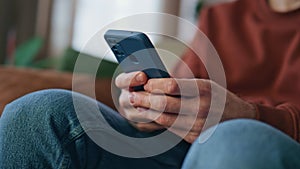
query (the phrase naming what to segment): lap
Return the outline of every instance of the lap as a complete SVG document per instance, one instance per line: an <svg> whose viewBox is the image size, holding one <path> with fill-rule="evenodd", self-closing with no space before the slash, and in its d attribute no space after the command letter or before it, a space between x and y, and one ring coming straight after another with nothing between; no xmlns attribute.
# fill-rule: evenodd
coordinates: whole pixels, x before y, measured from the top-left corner
<svg viewBox="0 0 300 169"><path fill-rule="evenodd" d="M130 137L135 137L139 138L150 137L158 133L147 133L138 131L133 127L117 112L103 104L83 95L63 90L44 90L27 95L15 101L6 107L5 111L1 119L1 136L5 136L5 139L0 140L2 146L7 146L0 152L4 154L15 154L13 158L4 160L24 159L21 166L44 166L41 164L37 164L37 159L44 159L39 161L40 163L49 164L62 158L62 154L67 154L71 159L71 165L75 168L75 166L84 166L88 168L141 168L141 164L145 168L180 168L182 162L189 147L189 144L183 141L165 153L151 157L145 158L129 158L116 155L104 149L97 144L97 140L91 139L87 134L92 133L100 136L101 140L105 140L108 145L117 139L106 130L107 126L103 126L104 121L94 120L100 117L100 112L111 127L118 132ZM41 154L37 156L36 152L45 153L43 157ZM120 148L129 146L124 143ZM149 149L149 145L142 145ZM48 156L49 153L56 155ZM31 164L36 162L36 165Z"/></svg>

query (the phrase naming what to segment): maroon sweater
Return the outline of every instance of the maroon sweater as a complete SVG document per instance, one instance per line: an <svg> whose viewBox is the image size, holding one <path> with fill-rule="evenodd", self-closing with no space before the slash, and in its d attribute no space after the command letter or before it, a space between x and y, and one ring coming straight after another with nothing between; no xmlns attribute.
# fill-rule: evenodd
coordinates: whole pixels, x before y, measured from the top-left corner
<svg viewBox="0 0 300 169"><path fill-rule="evenodd" d="M200 28L208 37L218 52L224 67L227 81L228 90L232 91L243 99L256 105L257 109L257 120L267 123L281 130L299 142L300 140L300 10L287 13L277 13L273 11L269 7L266 0L239 0L235 2L217 5L203 9L200 16ZM208 78L207 74L200 60L191 49L188 49L182 58L198 78ZM178 64L173 73L178 77L185 77L186 71L182 64ZM193 46L202 47L194 39Z"/></svg>

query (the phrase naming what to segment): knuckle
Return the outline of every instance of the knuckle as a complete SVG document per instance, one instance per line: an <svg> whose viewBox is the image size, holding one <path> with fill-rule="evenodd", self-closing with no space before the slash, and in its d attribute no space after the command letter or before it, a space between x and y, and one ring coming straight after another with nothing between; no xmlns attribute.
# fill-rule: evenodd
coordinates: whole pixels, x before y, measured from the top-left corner
<svg viewBox="0 0 300 169"><path fill-rule="evenodd" d="M153 108L159 111L164 111L166 106L166 102L165 99L161 99L160 97L154 98L156 97L151 97L151 101L152 105L151 106L155 107Z"/></svg>
<svg viewBox="0 0 300 169"><path fill-rule="evenodd" d="M121 87L125 84L123 84L124 82L124 78L125 74L123 73L119 75L118 75L115 80L115 85L120 88Z"/></svg>
<svg viewBox="0 0 300 169"><path fill-rule="evenodd" d="M118 87L122 86L121 85L120 75L116 77L115 81L115 85Z"/></svg>
<svg viewBox="0 0 300 169"><path fill-rule="evenodd" d="M148 129L145 125L145 124L140 123L136 123L136 128L137 128L141 131L147 131Z"/></svg>
<svg viewBox="0 0 300 169"><path fill-rule="evenodd" d="M121 112L121 115L125 118L129 120L128 115L128 111L129 110L125 109Z"/></svg>
<svg viewBox="0 0 300 169"><path fill-rule="evenodd" d="M209 101L206 97L206 99L201 99L199 105L199 111L204 112L208 112L210 108L210 99Z"/></svg>
<svg viewBox="0 0 300 169"><path fill-rule="evenodd" d="M147 89L151 91L152 89L153 91L153 79L150 79L146 82L148 83L144 86L148 88Z"/></svg>
<svg viewBox="0 0 300 169"><path fill-rule="evenodd" d="M163 101L157 100L157 109L160 111L164 111L166 106L165 102Z"/></svg>
<svg viewBox="0 0 300 169"><path fill-rule="evenodd" d="M184 108L187 108L184 110L186 110L192 114L198 113L199 109L201 108L201 104L200 104L201 102L199 98L194 98L190 99L182 99L181 98L182 102L181 104L186 105L190 105Z"/></svg>
<svg viewBox="0 0 300 169"><path fill-rule="evenodd" d="M124 91L122 91L120 97L119 95L119 99L118 102L119 100L119 105L123 107L127 105L128 101L128 96L126 99L126 95Z"/></svg>
<svg viewBox="0 0 300 169"><path fill-rule="evenodd" d="M119 98L119 104L121 107L125 107L126 105L126 103L124 99L120 97Z"/></svg>
<svg viewBox="0 0 300 169"><path fill-rule="evenodd" d="M205 79L204 83L205 81L204 85L205 83L205 90L208 92L210 92L212 87L213 84L214 86L214 82L210 80L206 79Z"/></svg>
<svg viewBox="0 0 300 169"><path fill-rule="evenodd" d="M116 77L115 82L116 86L119 88L129 88L131 83L133 83L134 75L131 73L122 73Z"/></svg>
<svg viewBox="0 0 300 169"><path fill-rule="evenodd" d="M170 120L168 116L164 114L161 114L157 119L157 123L164 125L165 125L169 124Z"/></svg>
<svg viewBox="0 0 300 169"><path fill-rule="evenodd" d="M173 93L177 92L178 88L178 85L175 79L170 79L170 80L167 84L167 93Z"/></svg>
<svg viewBox="0 0 300 169"><path fill-rule="evenodd" d="M144 95L140 95L137 100L138 100L138 104L147 108L149 108L153 105L152 104L153 99L151 95L146 95L148 94Z"/></svg>
<svg viewBox="0 0 300 169"><path fill-rule="evenodd" d="M131 110L127 110L127 112L125 109L125 115L124 115L127 120L132 121L134 120L134 117L130 111Z"/></svg>
<svg viewBox="0 0 300 169"><path fill-rule="evenodd" d="M193 125L193 129L199 132L199 134L202 129L204 124L202 120L196 120Z"/></svg>
<svg viewBox="0 0 300 169"><path fill-rule="evenodd" d="M197 136L193 134L190 134L188 135L183 139L189 143L193 143L197 138Z"/></svg>
<svg viewBox="0 0 300 169"><path fill-rule="evenodd" d="M134 103L131 103L135 106L145 106L145 100L144 96L140 95L136 95L134 101Z"/></svg>

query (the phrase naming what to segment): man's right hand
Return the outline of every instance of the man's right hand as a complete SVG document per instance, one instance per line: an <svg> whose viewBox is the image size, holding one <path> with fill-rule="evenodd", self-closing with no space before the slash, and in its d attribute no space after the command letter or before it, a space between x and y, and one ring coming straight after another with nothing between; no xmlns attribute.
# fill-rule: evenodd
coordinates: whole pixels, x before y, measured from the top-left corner
<svg viewBox="0 0 300 169"><path fill-rule="evenodd" d="M148 112L143 111L144 109L140 107L134 107L130 102L130 97L134 87L145 85L147 83L148 79L145 73L141 72L132 72L130 73L123 73L117 76L116 80L115 81L117 87L121 89L121 94L119 98L120 109L119 110L122 116L129 120L130 123L136 128L141 131L151 132L157 130L164 129L164 127L154 122L148 122L150 121L147 115L143 114ZM146 92L144 91L139 91L142 92Z"/></svg>

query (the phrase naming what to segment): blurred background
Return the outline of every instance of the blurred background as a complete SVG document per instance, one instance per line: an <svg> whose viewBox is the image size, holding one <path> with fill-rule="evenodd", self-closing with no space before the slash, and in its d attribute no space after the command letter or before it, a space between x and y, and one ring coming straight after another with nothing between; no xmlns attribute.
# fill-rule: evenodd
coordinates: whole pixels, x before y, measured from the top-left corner
<svg viewBox="0 0 300 169"><path fill-rule="evenodd" d="M0 112L0 117L5 105L9 103L15 99L32 92L44 89L56 88L70 90L79 92L96 99L113 108L118 104L113 102L113 98L116 98L120 92L113 84L113 77L118 66L111 54L106 56L108 49L108 45L96 42L92 45L85 48L84 47L96 33L108 24L125 17L131 15L157 12L174 15L187 20L194 25L198 25L198 14L205 5L212 5L216 3L233 0L0 0ZM177 22L167 22L161 17L154 17L150 19L133 20L129 23L127 20L121 24L121 28L125 27L130 28L140 24L145 27L153 29L157 32L163 32L181 39L187 42L191 41L195 32ZM166 50L173 54L180 56L184 52L186 45L177 40L170 38L156 38L150 35L150 40L154 43L155 47ZM177 57L166 57L166 55L160 55L167 68L171 69L175 64ZM74 69L79 53L82 61L74 73ZM97 40L100 39L104 41L100 36L95 36ZM99 60L104 57L104 58L99 66ZM94 68L96 69L96 78L94 78L95 73Z"/></svg>
<svg viewBox="0 0 300 169"><path fill-rule="evenodd" d="M229 0L0 0L0 64L24 67L55 69L65 71L72 71L79 52L91 37L104 26L120 18L136 14L147 12L160 12L175 15L180 17L186 19L196 25L198 20L197 17L199 12L204 5L209 5L223 1L231 1ZM174 35L190 42L195 32L187 32L180 24L170 25L159 22L159 17L153 24L157 29L162 30L166 29ZM184 46L159 41L155 41L155 45L166 45L170 48L176 49L178 55L184 51ZM95 57L99 57L96 51L84 51L91 63ZM105 64L108 68L116 66L113 58L106 58Z"/></svg>

